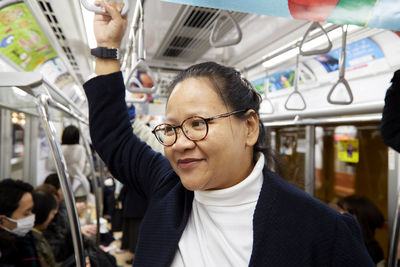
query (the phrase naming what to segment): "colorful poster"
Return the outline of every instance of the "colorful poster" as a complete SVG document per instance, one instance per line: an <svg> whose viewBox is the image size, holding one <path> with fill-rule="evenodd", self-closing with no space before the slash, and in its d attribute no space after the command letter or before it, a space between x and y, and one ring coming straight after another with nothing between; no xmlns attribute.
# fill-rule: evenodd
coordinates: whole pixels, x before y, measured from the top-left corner
<svg viewBox="0 0 400 267"><path fill-rule="evenodd" d="M262 95L264 94L265 90L265 83L266 77L262 77L262 78L257 79L251 82L251 83L258 92Z"/></svg>
<svg viewBox="0 0 400 267"><path fill-rule="evenodd" d="M368 38L363 39L346 45L346 69L349 69L361 66L378 59L384 58L384 54L379 47L375 42ZM321 63L323 65L327 72L338 70L338 61L341 51L341 47L326 54L317 56L314 59Z"/></svg>
<svg viewBox="0 0 400 267"><path fill-rule="evenodd" d="M343 162L358 163L359 161L359 140L357 139L349 139L347 140L339 140L338 143L338 160Z"/></svg>
<svg viewBox="0 0 400 267"><path fill-rule="evenodd" d="M13 4L0 10L0 52L16 64L26 71L33 71L37 66L46 61L57 56L38 24L24 3Z"/></svg>
<svg viewBox="0 0 400 267"><path fill-rule="evenodd" d="M235 11L281 17L323 22L325 21L337 24L350 24L374 28L380 28L398 31L400 30L400 1L396 0L265 0L261 1L257 0L246 0L248 1L237 0L162 0L164 1L196 6L215 8Z"/></svg>
<svg viewBox="0 0 400 267"><path fill-rule="evenodd" d="M277 91L283 89L292 87L294 83L294 70L286 70L271 74L268 77L269 81L268 86L268 92L272 92Z"/></svg>

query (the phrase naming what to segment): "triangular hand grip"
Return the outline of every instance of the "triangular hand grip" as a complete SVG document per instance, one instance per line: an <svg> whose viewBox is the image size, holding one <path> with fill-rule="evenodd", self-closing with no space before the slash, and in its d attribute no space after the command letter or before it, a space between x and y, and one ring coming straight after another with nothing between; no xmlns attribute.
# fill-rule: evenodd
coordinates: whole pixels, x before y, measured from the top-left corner
<svg viewBox="0 0 400 267"><path fill-rule="evenodd" d="M296 90L289 95L285 103L285 106L286 110L290 110L301 111L306 109L306 103L301 93ZM290 107L288 104L291 99L297 96L300 98L300 99L303 105L299 107Z"/></svg>
<svg viewBox="0 0 400 267"><path fill-rule="evenodd" d="M316 22L313 22L308 29L305 34L301 42L299 47L300 55L304 56L308 56L315 55L324 54L328 53L331 49L332 47L332 43L327 33L320 23ZM322 49L318 49L306 51L303 50L303 46L304 44L305 46L308 35L314 30L318 28L322 30L321 31L325 34L324 35L327 39L327 47L326 47Z"/></svg>
<svg viewBox="0 0 400 267"><path fill-rule="evenodd" d="M353 101L353 95L350 87L346 79L342 78L338 80L331 89L328 95L327 100L330 104L343 105L348 105L352 103ZM332 99L332 95L335 90L338 86L339 84L343 84L345 88L347 93L348 93L349 99L348 101L337 101Z"/></svg>
<svg viewBox="0 0 400 267"><path fill-rule="evenodd" d="M268 98L264 98L266 99L263 99L260 109L260 113L263 114L272 114L274 113L274 109L272 101ZM265 102L266 104L267 102L270 107L266 112L264 108L265 104L264 106Z"/></svg>
<svg viewBox="0 0 400 267"><path fill-rule="evenodd" d="M156 92L157 88L156 79L154 78L152 73L149 67L144 60L140 59L139 59L132 68L125 80L125 85L127 90L133 93L144 93L151 94ZM142 66L146 71L146 72L151 78L153 82L153 87L149 88L144 88L142 84L137 78L133 77L134 72L139 68L137 67ZM132 82L136 83L139 87L133 87L131 86Z"/></svg>
<svg viewBox="0 0 400 267"><path fill-rule="evenodd" d="M228 46L235 45L239 43L241 41L242 37L242 32L238 24L233 18L228 11L222 10L221 10L217 18L214 23L210 36L209 40L212 47L218 48ZM235 35L237 36L230 40L217 40L218 33L220 29L224 23L223 23L227 18L232 23L237 34Z"/></svg>

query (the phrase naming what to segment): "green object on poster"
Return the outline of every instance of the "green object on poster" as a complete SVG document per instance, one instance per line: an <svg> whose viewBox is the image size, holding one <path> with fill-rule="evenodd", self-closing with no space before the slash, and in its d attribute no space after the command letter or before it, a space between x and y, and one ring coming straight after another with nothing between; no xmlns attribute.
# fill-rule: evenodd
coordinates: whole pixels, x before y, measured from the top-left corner
<svg viewBox="0 0 400 267"><path fill-rule="evenodd" d="M371 13L377 2L377 0L340 0L335 8L326 21L338 24L350 24L362 26L366 26L370 19Z"/></svg>
<svg viewBox="0 0 400 267"><path fill-rule="evenodd" d="M55 52L33 16L32 15L24 3L13 4L0 10L0 52L16 64L26 71L32 71L39 65L44 62L57 56L56 52Z"/></svg>

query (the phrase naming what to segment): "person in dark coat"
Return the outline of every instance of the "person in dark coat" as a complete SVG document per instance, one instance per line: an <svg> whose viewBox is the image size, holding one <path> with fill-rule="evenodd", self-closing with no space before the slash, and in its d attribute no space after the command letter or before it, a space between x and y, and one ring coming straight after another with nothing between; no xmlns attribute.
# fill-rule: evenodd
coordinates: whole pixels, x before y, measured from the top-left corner
<svg viewBox="0 0 400 267"><path fill-rule="evenodd" d="M137 194L145 197L147 208L141 226L134 259L134 266L292 266L375 266L363 243L359 226L353 216L336 212L325 204L285 181L269 169L273 167L269 141L259 118L261 97L248 81L235 69L212 62L206 62L194 65L180 73L171 83L165 114L165 123L156 126L153 132L164 148L165 156L153 150L133 134L125 101L125 86L118 59L96 58L95 74L99 75L84 84L89 106L90 131L93 145L115 178L127 185ZM121 6L114 3L102 2L105 14L95 14L95 34L98 47L119 48L124 33L125 18L120 15Z"/></svg>
<svg viewBox="0 0 400 267"><path fill-rule="evenodd" d="M382 116L381 127L381 135L384 142L389 146L395 150L400 153L400 70L397 70L394 75L391 81L391 85L386 93L385 99L385 103Z"/></svg>
<svg viewBox="0 0 400 267"><path fill-rule="evenodd" d="M27 183L21 181L9 179L6 179L0 182L0 266L40 267L42 264L39 258L32 233L32 229L35 221L35 216L32 211L34 205L32 195L33 187Z"/></svg>

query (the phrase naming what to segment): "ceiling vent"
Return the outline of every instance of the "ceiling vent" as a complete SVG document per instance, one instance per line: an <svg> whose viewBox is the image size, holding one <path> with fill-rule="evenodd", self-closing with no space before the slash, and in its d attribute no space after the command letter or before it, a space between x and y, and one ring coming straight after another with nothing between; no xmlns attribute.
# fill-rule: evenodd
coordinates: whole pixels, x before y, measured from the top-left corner
<svg viewBox="0 0 400 267"><path fill-rule="evenodd" d="M161 43L152 59L182 62L194 62L200 58L205 52L211 48L209 41L209 37L212 29L213 23L220 13L218 9L207 8L183 5L172 22L168 32ZM220 37L222 37L229 33L233 28L230 22L225 22L222 26L218 33ZM230 13L237 23L244 19L247 14L245 13L234 12Z"/></svg>

